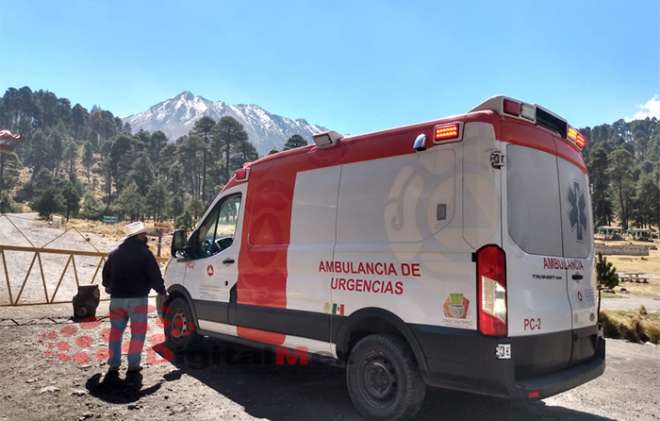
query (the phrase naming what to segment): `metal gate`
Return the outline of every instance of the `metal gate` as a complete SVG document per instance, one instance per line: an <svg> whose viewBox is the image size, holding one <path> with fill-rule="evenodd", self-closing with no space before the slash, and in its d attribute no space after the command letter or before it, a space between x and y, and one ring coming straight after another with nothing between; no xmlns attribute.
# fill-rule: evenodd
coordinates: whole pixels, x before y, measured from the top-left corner
<svg viewBox="0 0 660 421"><path fill-rule="evenodd" d="M5 218L22 236L31 246L21 246L0 244L0 258L4 271L5 283L8 292L9 304L1 304L0 306L18 306L67 303L71 300L57 300L57 296L67 271L71 268L77 286L95 284L100 270L109 253L100 251L85 239L81 233L75 229L66 229L60 234L42 246L35 246L25 233L14 223L8 215L0 215ZM7 264L6 252L13 252L26 253L32 255L28 269L18 289L13 289ZM58 255L67 257L66 262L58 277L58 281L50 294L49 292L42 261L41 255ZM75 250L47 247L70 230L76 232L94 249L93 251ZM24 303L19 302L35 266L37 266L43 290L43 301ZM91 279L81 279L79 270L76 264L76 257L84 257L98 257L98 261Z"/></svg>

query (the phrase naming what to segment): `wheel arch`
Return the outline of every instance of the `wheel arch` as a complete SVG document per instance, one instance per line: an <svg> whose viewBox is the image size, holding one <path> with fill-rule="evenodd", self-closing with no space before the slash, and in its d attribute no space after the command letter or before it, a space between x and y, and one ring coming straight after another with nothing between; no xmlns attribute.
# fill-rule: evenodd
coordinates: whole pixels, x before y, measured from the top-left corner
<svg viewBox="0 0 660 421"><path fill-rule="evenodd" d="M168 295L166 301L162 304L166 306L175 298L180 298L184 299L187 303L191 311L194 320L195 328L199 329L197 313L192 298L190 294L184 286L180 284L173 284L167 288ZM158 305L159 309L162 306Z"/></svg>
<svg viewBox="0 0 660 421"><path fill-rule="evenodd" d="M336 351L340 360L346 361L352 347L361 339L369 334L386 333L393 333L402 337L410 347L416 359L418 366L423 372L427 372L427 365L424 352L412 331L404 321L394 314L381 308L363 308L353 313L342 321L336 332Z"/></svg>

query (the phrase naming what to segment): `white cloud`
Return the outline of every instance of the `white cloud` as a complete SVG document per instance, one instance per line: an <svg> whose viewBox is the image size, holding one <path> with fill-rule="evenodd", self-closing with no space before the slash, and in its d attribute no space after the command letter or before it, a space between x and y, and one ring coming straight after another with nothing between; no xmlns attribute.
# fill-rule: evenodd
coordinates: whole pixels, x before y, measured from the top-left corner
<svg viewBox="0 0 660 421"><path fill-rule="evenodd" d="M660 96L655 95L645 103L636 107L640 110L631 117L625 119L629 121L631 120L644 119L648 117L654 117L660 120Z"/></svg>

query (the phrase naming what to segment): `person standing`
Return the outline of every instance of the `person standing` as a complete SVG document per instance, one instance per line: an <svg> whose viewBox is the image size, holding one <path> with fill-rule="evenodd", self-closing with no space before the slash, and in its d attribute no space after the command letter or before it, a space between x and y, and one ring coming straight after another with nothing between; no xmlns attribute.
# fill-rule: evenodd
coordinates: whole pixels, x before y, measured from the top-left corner
<svg viewBox="0 0 660 421"><path fill-rule="evenodd" d="M102 271L102 284L111 297L110 312L111 329L109 340L109 355L108 362L109 368L104 379L106 383L118 380L121 361L122 337L129 320L130 322L131 336L128 352L128 367L126 379L130 383L141 383L141 356L147 331L148 315L148 294L152 288L159 294L166 294L164 283L158 263L148 247L145 226L143 222L133 222L125 226L126 236L121 244L109 254Z"/></svg>

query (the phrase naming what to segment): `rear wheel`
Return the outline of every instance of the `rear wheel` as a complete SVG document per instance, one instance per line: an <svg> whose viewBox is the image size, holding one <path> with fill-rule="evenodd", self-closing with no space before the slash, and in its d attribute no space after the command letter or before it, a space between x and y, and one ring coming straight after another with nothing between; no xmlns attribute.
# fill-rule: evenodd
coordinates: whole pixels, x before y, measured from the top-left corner
<svg viewBox="0 0 660 421"><path fill-rule="evenodd" d="M404 340L397 336L388 334L374 334L361 339L352 349L349 358L347 368L347 385L350 397L355 407L359 413L369 419L386 420L405 420L413 418L421 408L425 397L426 386L421 376L412 352Z"/></svg>
<svg viewBox="0 0 660 421"><path fill-rule="evenodd" d="M171 300L166 306L164 313L164 331L168 347L175 352L182 352L192 350L199 341L199 336L197 335L192 312L186 300L177 296Z"/></svg>

